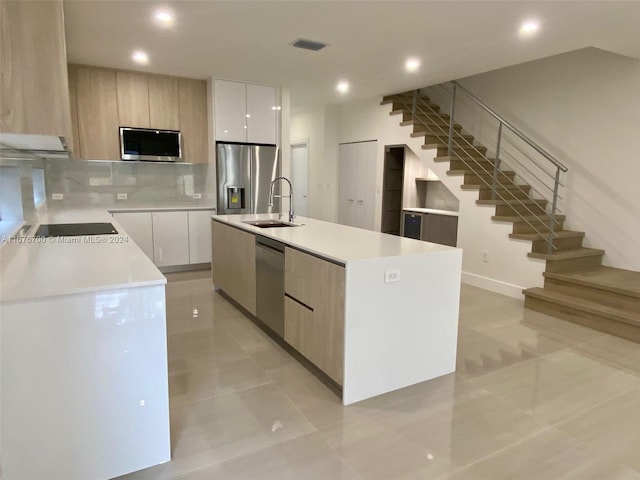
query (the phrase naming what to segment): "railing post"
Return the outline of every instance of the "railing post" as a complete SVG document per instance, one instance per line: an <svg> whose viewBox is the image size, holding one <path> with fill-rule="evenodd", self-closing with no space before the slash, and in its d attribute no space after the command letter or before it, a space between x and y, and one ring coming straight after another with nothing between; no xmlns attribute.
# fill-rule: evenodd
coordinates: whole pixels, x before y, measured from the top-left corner
<svg viewBox="0 0 640 480"><path fill-rule="evenodd" d="M497 191L498 175L500 163L499 157L501 145L502 130L503 124L502 122L499 122L499 127L498 131L496 151L493 171L492 186L492 200L496 200L497 195Z"/></svg>
<svg viewBox="0 0 640 480"><path fill-rule="evenodd" d="M417 109L417 102L419 90L417 89L413 91L412 111L412 119L414 122L415 124L415 120Z"/></svg>
<svg viewBox="0 0 640 480"><path fill-rule="evenodd" d="M453 146L454 124L455 105L457 88L455 84L453 85L450 114L449 136L448 143L448 156L451 157L453 156L453 149L452 151Z"/></svg>
<svg viewBox="0 0 640 480"><path fill-rule="evenodd" d="M548 254L553 254L553 244L555 225L556 212L557 206L558 192L560 180L560 168L556 166L556 170L553 195L550 216L549 231L549 235L547 241L548 248L547 249Z"/></svg>

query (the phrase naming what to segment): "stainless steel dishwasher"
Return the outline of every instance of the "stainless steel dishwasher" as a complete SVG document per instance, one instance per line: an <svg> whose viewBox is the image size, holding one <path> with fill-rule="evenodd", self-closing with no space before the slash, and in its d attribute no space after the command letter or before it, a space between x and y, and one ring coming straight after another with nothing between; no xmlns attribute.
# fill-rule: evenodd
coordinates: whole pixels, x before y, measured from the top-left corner
<svg viewBox="0 0 640 480"><path fill-rule="evenodd" d="M281 243L262 236L256 235L256 316L280 337L284 337L284 255L285 245Z"/></svg>

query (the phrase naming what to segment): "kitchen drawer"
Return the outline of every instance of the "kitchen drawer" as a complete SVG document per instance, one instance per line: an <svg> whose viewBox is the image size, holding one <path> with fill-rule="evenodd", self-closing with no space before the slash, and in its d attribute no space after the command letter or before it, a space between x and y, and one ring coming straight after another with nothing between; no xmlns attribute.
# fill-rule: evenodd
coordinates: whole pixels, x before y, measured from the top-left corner
<svg viewBox="0 0 640 480"><path fill-rule="evenodd" d="M313 308L313 279L314 265L323 261L312 256L287 247L285 250L285 292L307 306Z"/></svg>
<svg viewBox="0 0 640 480"><path fill-rule="evenodd" d="M317 352L318 348L317 341L314 337L314 315L312 310L286 296L284 297L285 315L284 338L286 342L313 363L318 364L318 356Z"/></svg>

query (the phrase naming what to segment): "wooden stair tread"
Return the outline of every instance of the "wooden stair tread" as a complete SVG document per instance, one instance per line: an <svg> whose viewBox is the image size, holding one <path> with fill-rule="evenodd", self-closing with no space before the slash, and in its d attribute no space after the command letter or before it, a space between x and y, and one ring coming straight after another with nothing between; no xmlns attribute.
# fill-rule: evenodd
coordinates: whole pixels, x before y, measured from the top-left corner
<svg viewBox="0 0 640 480"><path fill-rule="evenodd" d="M501 184L503 185L497 184L498 190L504 190L528 191L532 188L530 185L522 184ZM492 190L492 186L483 184L463 184L459 187L463 190Z"/></svg>
<svg viewBox="0 0 640 480"><path fill-rule="evenodd" d="M527 296L535 298L581 311L606 317L610 319L640 327L640 312L635 312L604 305L600 303L554 291L538 287L527 289L522 292Z"/></svg>
<svg viewBox="0 0 640 480"><path fill-rule="evenodd" d="M551 217L547 214L542 214L540 215L529 215L521 216L517 215L509 216L492 216L492 220L496 221L511 222L523 222L528 221L530 222L535 221L542 220L548 223ZM554 216L556 220L565 220L567 215L558 214Z"/></svg>
<svg viewBox="0 0 640 480"><path fill-rule="evenodd" d="M640 272L605 266L592 269L574 272L564 272L560 273L550 272L544 272L545 277L579 285L595 288L633 297L640 298Z"/></svg>
<svg viewBox="0 0 640 480"><path fill-rule="evenodd" d="M481 205L492 205L496 206L501 205L546 205L549 201L542 199L517 199L509 200L495 199L497 200L489 199L484 200L476 200L476 204Z"/></svg>
<svg viewBox="0 0 640 480"><path fill-rule="evenodd" d="M434 157L433 161L437 163L445 162L458 161L463 161L484 162L484 163L488 162L493 163L496 159L492 157L487 157L483 155L479 156L471 157L466 157L463 159L458 157L444 156L438 156Z"/></svg>
<svg viewBox="0 0 640 480"><path fill-rule="evenodd" d="M508 235L511 238L523 240L533 241L538 240L548 240L548 234L528 233L512 233ZM565 230L562 230L554 232L554 239L565 238L579 238L585 236L585 232Z"/></svg>
<svg viewBox="0 0 640 480"><path fill-rule="evenodd" d="M557 251L551 254L529 252L528 257L549 260L565 260L604 255L605 251L601 249L594 249L585 247L585 248Z"/></svg>
<svg viewBox="0 0 640 480"><path fill-rule="evenodd" d="M483 175L492 176L491 172L484 174L486 173L480 173L467 170L460 169L456 169L454 170L450 170L446 171L447 175L462 175L466 174ZM515 176L515 172L511 171L500 170L500 174L503 175L507 175L507 176L511 175Z"/></svg>

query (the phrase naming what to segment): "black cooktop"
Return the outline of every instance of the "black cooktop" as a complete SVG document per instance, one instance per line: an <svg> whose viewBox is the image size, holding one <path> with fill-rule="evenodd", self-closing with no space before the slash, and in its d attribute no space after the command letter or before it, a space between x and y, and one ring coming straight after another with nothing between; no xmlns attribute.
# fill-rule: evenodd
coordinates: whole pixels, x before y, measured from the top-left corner
<svg viewBox="0 0 640 480"><path fill-rule="evenodd" d="M77 223L75 224L48 224L40 225L35 234L36 237L49 237L72 236L97 235L109 235L118 233L111 223Z"/></svg>

